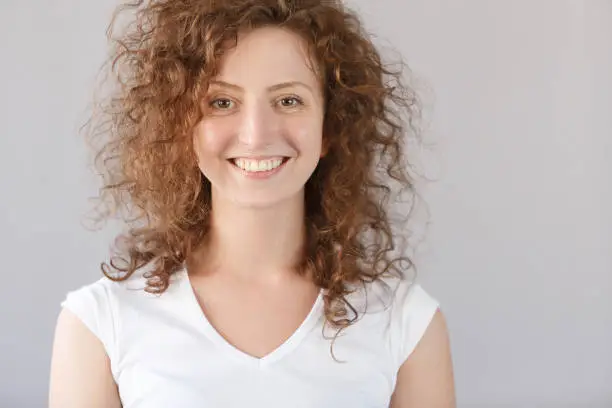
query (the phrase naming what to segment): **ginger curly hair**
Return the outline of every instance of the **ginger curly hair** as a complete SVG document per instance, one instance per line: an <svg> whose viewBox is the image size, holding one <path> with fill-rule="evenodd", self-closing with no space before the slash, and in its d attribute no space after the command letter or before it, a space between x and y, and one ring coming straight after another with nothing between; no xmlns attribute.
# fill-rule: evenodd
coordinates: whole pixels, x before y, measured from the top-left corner
<svg viewBox="0 0 612 408"><path fill-rule="evenodd" d="M119 217L126 227L113 246L114 255L101 265L104 276L116 281L125 280L142 267L148 266L146 291L161 293L167 289L171 275L181 269L185 261L207 236L211 206L211 185L198 168L192 142L192 130L202 117L199 101L207 91L207 82L216 75L224 50L236 43L239 34L265 26L283 27L297 33L306 41L324 92L325 108L323 139L328 151L305 186L306 214L306 239L302 261L296 268L299 274L311 270L315 285L325 290L325 314L327 323L341 330L352 324L358 316L346 297L358 285L366 285L389 275L400 277L415 264L398 247L398 240L408 232L400 221L407 221L413 205L396 206L407 217L391 221L392 197L400 197L402 192L416 198L415 179L411 174L405 152L408 137L419 137L416 124L421 112L415 90L403 84L402 72L406 66L401 61L396 72L383 63L380 53L357 15L336 0L140 0L118 7L107 32L112 48L105 70L115 86L99 102L89 122L89 134L103 182L98 198L99 220ZM131 22L119 30L119 17L131 13Z"/></svg>

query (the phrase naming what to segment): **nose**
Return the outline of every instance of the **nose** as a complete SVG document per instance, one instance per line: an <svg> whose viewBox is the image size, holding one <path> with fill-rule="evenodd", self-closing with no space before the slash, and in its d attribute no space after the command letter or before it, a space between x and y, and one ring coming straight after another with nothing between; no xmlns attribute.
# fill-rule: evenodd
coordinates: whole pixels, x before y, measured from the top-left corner
<svg viewBox="0 0 612 408"><path fill-rule="evenodd" d="M270 104L262 101L254 101L250 104L246 104L242 111L242 122L239 132L239 142L244 145L249 147L250 150L255 150L262 149L271 144L272 144L279 131L280 123L279 118Z"/></svg>

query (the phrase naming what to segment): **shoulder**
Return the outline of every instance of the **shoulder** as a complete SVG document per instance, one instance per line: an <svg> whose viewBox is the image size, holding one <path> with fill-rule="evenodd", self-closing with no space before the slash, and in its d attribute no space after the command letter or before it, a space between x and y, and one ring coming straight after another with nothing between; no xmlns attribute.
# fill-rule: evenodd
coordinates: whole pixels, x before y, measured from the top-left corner
<svg viewBox="0 0 612 408"><path fill-rule="evenodd" d="M65 299L61 302L61 306L64 308L78 313L81 309L94 305L101 306L108 303L112 293L115 289L116 283L104 277L90 283L83 285L71 290L66 294Z"/></svg>
<svg viewBox="0 0 612 408"><path fill-rule="evenodd" d="M114 281L106 277L102 277L95 281L75 288L67 292L64 299L60 304L64 309L68 309L79 317L81 313L90 312L99 314L102 313L112 313L116 302L121 299L127 296L142 296L146 287L146 281L142 273L135 273L131 277L124 281Z"/></svg>
<svg viewBox="0 0 612 408"><path fill-rule="evenodd" d="M391 342L393 357L398 368L404 363L413 352L430 326L441 312L438 300L433 296L418 282L412 280L396 278L385 280L383 284L388 287L389 299L388 307Z"/></svg>
<svg viewBox="0 0 612 408"><path fill-rule="evenodd" d="M119 399L111 367L110 360L103 344L84 323L81 319L68 309L62 309L57 320L53 344L49 382L49 406L66 408L79 406L98 407L120 407Z"/></svg>
<svg viewBox="0 0 612 408"><path fill-rule="evenodd" d="M113 340L119 321L133 315L141 315L144 309L155 309L161 307L176 297L178 290L177 284L182 280L184 270L177 272L170 277L170 286L161 294L154 293L147 291L146 268L137 271L127 279L122 281L113 281L105 276L91 283L79 287L68 292L61 304L62 308L68 310L78 317L90 331L95 334L108 348Z"/></svg>
<svg viewBox="0 0 612 408"><path fill-rule="evenodd" d="M429 294L420 283L410 279L394 277L385 277L369 283L362 288L354 287L348 299L355 314L364 318L364 322L358 326L372 328L365 321L370 322L375 325L382 325L376 331L384 335L395 366L397 369L412 353L439 310L439 302L435 297Z"/></svg>
<svg viewBox="0 0 612 408"><path fill-rule="evenodd" d="M138 271L125 281L117 282L105 277L81 286L67 292L64 299L61 303L62 310L60 317L67 311L78 320L101 342L109 357L113 359L119 332L122 317L129 305L134 304L145 298L153 297L153 294L145 292L146 282L143 272Z"/></svg>
<svg viewBox="0 0 612 408"><path fill-rule="evenodd" d="M96 407L112 407L119 406L112 364L112 357L115 353L115 330L112 318L111 305L109 301L113 281L101 279L95 282L69 292L61 304L62 308L57 319L52 351L49 397L50 406L57 407L87 406Z"/></svg>
<svg viewBox="0 0 612 408"><path fill-rule="evenodd" d="M79 287L68 292L61 304L62 310L60 313L59 322L63 322L69 327L79 326L79 323L83 326L101 342L108 355L112 358L115 335L115 327L116 301L118 292L120 289L120 284L112 281L104 277L94 282Z"/></svg>
<svg viewBox="0 0 612 408"><path fill-rule="evenodd" d="M395 408L420 406L452 408L456 406L451 352L448 331L445 317L440 309L436 308L434 313L423 328L419 330L419 336L416 342L410 341L408 348L410 351L400 366L393 395L391 407Z"/></svg>

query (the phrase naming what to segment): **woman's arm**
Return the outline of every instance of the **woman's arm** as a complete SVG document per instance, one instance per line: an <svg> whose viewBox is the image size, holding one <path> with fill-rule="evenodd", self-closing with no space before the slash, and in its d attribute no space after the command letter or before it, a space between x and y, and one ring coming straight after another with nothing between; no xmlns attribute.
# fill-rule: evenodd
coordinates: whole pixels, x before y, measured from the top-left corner
<svg viewBox="0 0 612 408"><path fill-rule="evenodd" d="M116 385L112 377L109 359L101 342L73 313L63 308L57 320L51 365L49 400L49 408L122 408Z"/></svg>
<svg viewBox="0 0 612 408"><path fill-rule="evenodd" d="M392 397L390 408L456 408L452 363L448 332L443 314L438 309L421 340L409 357L400 368L394 393Z"/></svg>

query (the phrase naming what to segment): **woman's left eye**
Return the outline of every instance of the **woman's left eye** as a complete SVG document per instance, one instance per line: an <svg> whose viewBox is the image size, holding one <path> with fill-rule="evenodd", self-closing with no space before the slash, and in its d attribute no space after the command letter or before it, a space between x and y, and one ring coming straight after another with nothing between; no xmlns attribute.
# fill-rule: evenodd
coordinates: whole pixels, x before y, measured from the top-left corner
<svg viewBox="0 0 612 408"><path fill-rule="evenodd" d="M285 97L280 100L281 105L285 107L294 107L300 105L304 104L303 103L300 98L294 97Z"/></svg>

